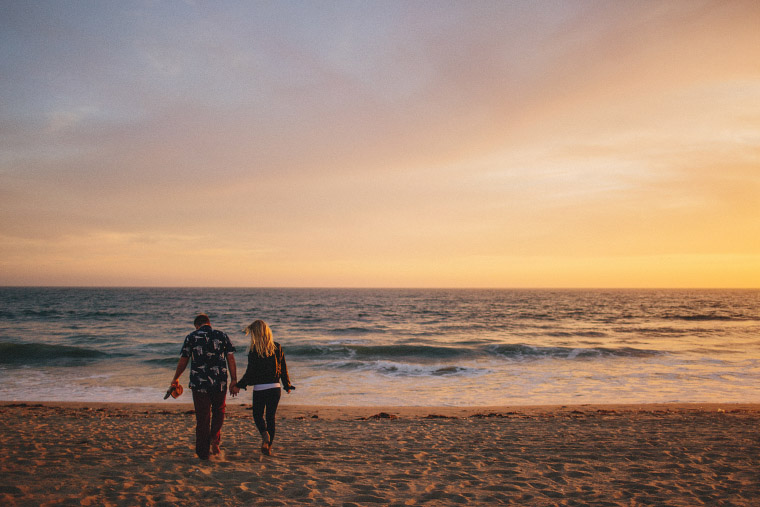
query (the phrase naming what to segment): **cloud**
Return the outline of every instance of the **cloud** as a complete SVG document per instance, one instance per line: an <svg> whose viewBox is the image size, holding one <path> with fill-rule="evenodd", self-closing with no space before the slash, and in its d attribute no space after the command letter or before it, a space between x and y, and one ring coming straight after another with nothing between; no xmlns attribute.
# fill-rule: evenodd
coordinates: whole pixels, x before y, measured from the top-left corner
<svg viewBox="0 0 760 507"><path fill-rule="evenodd" d="M455 266L459 279L512 281L514 274L477 259L520 259L537 283L544 283L538 259L553 259L560 251L579 272L629 256L754 255L759 248L748 233L757 214L760 80L756 64L760 39L754 23L760 10L756 2L673 2L657 4L593 2L483 2L285 3L226 4L102 3L92 6L14 3L0 22L0 39L7 50L0 58L0 126L1 232L16 250L63 259L61 279L75 280L89 257L103 263L97 279L110 280L107 261L117 249L114 238L123 238L122 251L164 270L146 270L151 276L176 283L204 262L237 266L252 284L249 251L272 285L386 280L390 271L401 273L395 284L413 284ZM186 254L187 234L220 250ZM71 244L79 242L82 265L68 257ZM21 254L14 269L31 273ZM118 260L112 269L140 271ZM220 268L219 276L231 282L233 274ZM610 262L578 262L603 257Z"/></svg>

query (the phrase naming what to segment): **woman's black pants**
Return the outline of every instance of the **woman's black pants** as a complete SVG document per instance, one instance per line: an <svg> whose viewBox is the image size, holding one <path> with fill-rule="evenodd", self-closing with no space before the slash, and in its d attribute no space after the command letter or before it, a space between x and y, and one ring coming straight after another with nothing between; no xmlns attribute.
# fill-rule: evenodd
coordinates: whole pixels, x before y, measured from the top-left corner
<svg viewBox="0 0 760 507"><path fill-rule="evenodd" d="M281 388L277 387L260 391L254 391L252 397L252 409L254 422L260 433L268 432L270 438L270 442L273 442L275 434L276 419L275 418L278 405L281 395Z"/></svg>

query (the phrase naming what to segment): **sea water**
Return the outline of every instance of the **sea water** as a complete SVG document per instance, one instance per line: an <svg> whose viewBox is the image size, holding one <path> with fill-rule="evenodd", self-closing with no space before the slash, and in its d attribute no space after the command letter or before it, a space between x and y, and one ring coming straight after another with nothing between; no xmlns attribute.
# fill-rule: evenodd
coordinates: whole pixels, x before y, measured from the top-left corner
<svg viewBox="0 0 760 507"><path fill-rule="evenodd" d="M240 377L246 366L248 344L242 328L257 318L267 321L284 349L292 382L298 388L282 401L290 404L345 405L467 406L602 403L697 402L760 402L760 290L521 290L84 288L0 288L0 400L54 401L161 402L175 369L184 337L193 330L192 321L196 313L208 313L214 327L227 332L234 344ZM250 402L250 393L244 393L229 403ZM180 380L187 387L187 371Z"/></svg>

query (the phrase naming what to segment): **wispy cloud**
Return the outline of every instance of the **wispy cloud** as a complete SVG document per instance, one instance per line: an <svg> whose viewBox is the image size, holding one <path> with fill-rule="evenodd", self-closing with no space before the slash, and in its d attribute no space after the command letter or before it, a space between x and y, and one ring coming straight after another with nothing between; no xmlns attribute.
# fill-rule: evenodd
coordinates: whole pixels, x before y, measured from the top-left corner
<svg viewBox="0 0 760 507"><path fill-rule="evenodd" d="M760 213L760 86L759 4L751 1L601 2L480 2L310 2L204 3L102 2L88 6L53 2L7 4L0 26L0 195L3 283L190 284L203 265L208 285L626 285L637 279L630 273L651 268L650 285L719 285L721 267L709 260L701 270L695 260L723 255L741 257L745 271L725 273L724 285L760 285L760 249L756 218Z"/></svg>

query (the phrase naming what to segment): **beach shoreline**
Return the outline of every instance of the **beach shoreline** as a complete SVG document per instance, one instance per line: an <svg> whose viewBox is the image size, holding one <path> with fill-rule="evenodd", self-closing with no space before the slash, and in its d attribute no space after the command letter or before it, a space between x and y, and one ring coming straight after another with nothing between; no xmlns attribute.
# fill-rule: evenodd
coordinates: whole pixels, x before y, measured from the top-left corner
<svg viewBox="0 0 760 507"><path fill-rule="evenodd" d="M457 419L462 418L489 416L509 417L514 416L562 415L584 413L605 413L622 415L634 413L657 413L661 412L680 413L696 413L700 412L733 413L739 411L760 414L760 403L747 402L717 403L713 402L635 403L621 403L617 404L599 403L540 405L439 406L372 405L358 406L291 404L281 402L278 409L278 418L285 419L318 418L328 420L363 420L382 413L391 415L393 419L415 419L437 417ZM186 395L185 400L168 400L161 402L132 403L128 402L39 401L0 401L0 408L55 408L71 411L99 411L104 412L157 414L172 413L187 413L194 410L191 397ZM238 417L242 411L247 415L251 407L250 403L231 403L228 395L226 411L227 417Z"/></svg>
<svg viewBox="0 0 760 507"><path fill-rule="evenodd" d="M334 407L282 404L279 410L273 457L261 456L248 405L228 405L220 457L201 463L193 454L194 424L192 404L170 400L163 403L0 402L0 410L7 429L0 437L1 502L5 505L199 505L218 504L419 505L489 504L538 505L644 505L661 502L670 505L751 505L760 495L757 470L760 465L760 403L717 403L469 407Z"/></svg>

